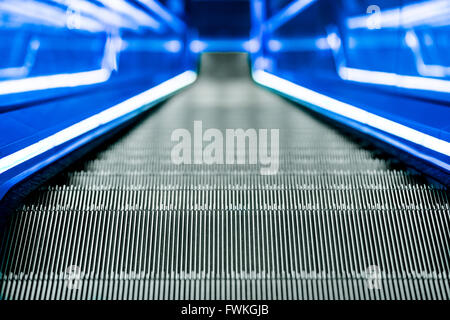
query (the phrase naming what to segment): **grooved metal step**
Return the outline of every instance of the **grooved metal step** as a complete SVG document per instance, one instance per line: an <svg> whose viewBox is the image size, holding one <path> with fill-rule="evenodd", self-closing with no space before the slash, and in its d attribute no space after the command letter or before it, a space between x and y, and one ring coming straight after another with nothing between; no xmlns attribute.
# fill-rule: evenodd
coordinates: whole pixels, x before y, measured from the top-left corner
<svg viewBox="0 0 450 320"><path fill-rule="evenodd" d="M4 299L449 299L450 210L448 192L445 188L429 184L424 178L392 165L377 152L364 146L283 99L254 85L238 71L245 65L245 57L226 57L204 56L205 75L191 88L177 96L118 140L86 161L77 164L29 196L17 210L4 236L0 259L0 296ZM260 175L260 165L176 165L171 162L171 132L177 128L192 128L194 120L202 120L205 128L280 128L280 167L277 175ZM67 275L72 265L80 269L78 289L69 288ZM219 61L226 65L213 76L209 73Z"/></svg>

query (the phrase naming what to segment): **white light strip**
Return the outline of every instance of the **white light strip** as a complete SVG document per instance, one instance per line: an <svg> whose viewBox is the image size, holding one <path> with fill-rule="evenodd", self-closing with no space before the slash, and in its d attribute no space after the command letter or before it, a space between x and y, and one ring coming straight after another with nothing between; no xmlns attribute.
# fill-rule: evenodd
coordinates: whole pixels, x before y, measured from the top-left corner
<svg viewBox="0 0 450 320"><path fill-rule="evenodd" d="M22 66L20 67L16 67L6 68L0 69L0 77L5 78L24 77L28 74L29 68L25 67L27 66Z"/></svg>
<svg viewBox="0 0 450 320"><path fill-rule="evenodd" d="M450 75L450 67L438 65L425 64L421 50L420 41L415 31L411 29L411 30L407 31L405 35L405 43L411 50L414 55L416 66L418 72L421 76L443 78ZM429 37L428 33L427 35Z"/></svg>
<svg viewBox="0 0 450 320"><path fill-rule="evenodd" d="M6 1L0 1L0 12L9 14L15 17L21 17L25 18L27 22L37 22L49 26L61 28L67 28L68 17L67 12L61 8L48 4L36 1L24 0L19 1L15 0L10 0ZM79 29L91 32L104 32L105 30L104 26L96 20L83 16L77 17L79 24Z"/></svg>
<svg viewBox="0 0 450 320"><path fill-rule="evenodd" d="M148 14L134 6L134 5L123 0L97 0L105 6L108 7L118 13L128 16L131 20L136 22L140 25L146 26L157 30L161 28L161 24L158 21Z"/></svg>
<svg viewBox="0 0 450 320"><path fill-rule="evenodd" d="M92 116L73 125L19 151L0 159L0 174L22 163L51 149L111 121L130 113L152 102L154 102L194 82L196 78L196 73L192 71L187 71L160 84L146 91Z"/></svg>
<svg viewBox="0 0 450 320"><path fill-rule="evenodd" d="M412 142L444 155L450 156L450 143L400 124L351 105L332 98L301 86L261 70L258 70L253 73L253 79L258 83L264 86L269 87L309 104L370 126L393 135Z"/></svg>
<svg viewBox="0 0 450 320"><path fill-rule="evenodd" d="M92 17L110 26L117 28L122 28L124 27L136 30L138 29L138 25L133 21L122 16L118 13L90 2L87 0L52 0L52 1L62 5L64 5L73 10L75 10Z"/></svg>
<svg viewBox="0 0 450 320"><path fill-rule="evenodd" d="M425 77L409 76L392 73L352 68L344 67L339 67L339 75L342 79L352 81L374 84L393 86L409 89L423 90L439 92L450 93L450 81Z"/></svg>
<svg viewBox="0 0 450 320"><path fill-rule="evenodd" d="M59 74L47 76L42 76L11 80L0 81L0 95L14 94L19 93L42 90L59 88L74 87L85 85L90 85L104 82L110 79L111 71L106 69L99 69L97 70L67 74Z"/></svg>
<svg viewBox="0 0 450 320"><path fill-rule="evenodd" d="M186 27L185 23L174 14L173 14L157 1L155 0L138 0L141 4L148 8L154 13L162 19L171 27L176 31L181 32L183 32L186 28Z"/></svg>

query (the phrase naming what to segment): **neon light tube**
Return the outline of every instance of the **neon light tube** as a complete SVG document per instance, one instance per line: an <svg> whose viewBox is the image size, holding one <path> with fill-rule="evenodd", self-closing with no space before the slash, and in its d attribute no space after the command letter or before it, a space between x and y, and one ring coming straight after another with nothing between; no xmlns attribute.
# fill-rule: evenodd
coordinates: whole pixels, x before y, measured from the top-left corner
<svg viewBox="0 0 450 320"><path fill-rule="evenodd" d="M40 46L40 41L36 39L30 41L23 65L19 67L15 67L7 68L0 69L0 77L7 78L15 78L26 77L29 73L31 69L34 64L37 52Z"/></svg>
<svg viewBox="0 0 450 320"><path fill-rule="evenodd" d="M289 21L316 1L317 0L297 0L288 5L279 12L269 19L265 24L268 31L273 31Z"/></svg>
<svg viewBox="0 0 450 320"><path fill-rule="evenodd" d="M157 101L186 86L194 82L196 78L196 73L192 71L187 71L158 85L146 91L79 122L42 140L12 154L0 159L0 174L24 162L68 141L88 132L102 125L119 118L136 110L147 104Z"/></svg>
<svg viewBox="0 0 450 320"><path fill-rule="evenodd" d="M349 104L340 101L311 90L261 70L258 70L253 73L253 79L258 83L262 85L276 90L287 95L309 104L370 126L390 134L417 144L444 155L450 156L450 143L448 142L426 134L385 118L379 116ZM450 170L450 165L439 161L441 166L443 166Z"/></svg>
<svg viewBox="0 0 450 320"><path fill-rule="evenodd" d="M129 17L133 20L137 22L138 24L152 28L155 30L161 29L161 24L151 16L127 2L122 0L97 0L105 6L117 12L125 15Z"/></svg>
<svg viewBox="0 0 450 320"><path fill-rule="evenodd" d="M23 17L31 22L37 21L36 22L44 25L62 28L67 28L67 12L61 9L44 3L32 1L0 1L0 10L13 15ZM104 32L105 30L104 26L96 20L83 16L78 16L79 29L91 32Z"/></svg>
<svg viewBox="0 0 450 320"><path fill-rule="evenodd" d="M450 75L450 67L439 65L435 65L425 64L422 54L421 49L418 38L414 30L410 30L406 32L405 41L406 45L410 48L415 57L416 67L419 74L423 76L436 77L445 77Z"/></svg>
<svg viewBox="0 0 450 320"><path fill-rule="evenodd" d="M61 74L46 76L42 76L11 80L1 81L0 84L0 95L14 94L26 92L50 89L72 87L96 84L107 81L110 77L111 71L107 69L100 69L96 70L69 74Z"/></svg>
<svg viewBox="0 0 450 320"><path fill-rule="evenodd" d="M430 25L433 26L445 26L450 24L450 5L448 0L436 0L432 1L426 1L409 5L399 8L391 9L380 12L379 20L381 28L396 28L401 27L410 28L416 26ZM370 16L366 14L365 15L348 18L346 24L349 29L368 29Z"/></svg>
<svg viewBox="0 0 450 320"><path fill-rule="evenodd" d="M138 25L134 22L126 18L115 12L104 7L101 7L93 3L89 2L85 0L51 0L57 3L79 11L84 14L92 17L99 21L116 28L128 28L134 30L138 30Z"/></svg>
<svg viewBox="0 0 450 320"><path fill-rule="evenodd" d="M175 15L171 13L162 5L157 1L155 0L139 0L140 3L149 9L162 19L171 27L176 31L181 32L186 29L186 26L182 20L181 20Z"/></svg>

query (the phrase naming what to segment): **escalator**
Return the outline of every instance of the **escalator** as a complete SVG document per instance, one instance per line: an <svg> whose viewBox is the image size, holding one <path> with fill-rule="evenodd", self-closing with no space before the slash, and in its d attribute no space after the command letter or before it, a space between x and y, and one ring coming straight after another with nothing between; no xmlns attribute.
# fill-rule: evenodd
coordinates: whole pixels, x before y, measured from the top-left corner
<svg viewBox="0 0 450 320"><path fill-rule="evenodd" d="M447 189L404 167L363 140L341 130L300 107L256 85L250 80L246 56L242 54L203 54L199 79L194 85L171 99L112 142L75 163L24 198L13 214L3 234L0 261L0 298L5 299L343 299L449 299L450 206ZM222 132L236 128L279 129L279 168L277 174L262 176L260 164L174 164L171 159L172 141L171 136L175 129L185 128L193 132L194 121L202 121L203 129L215 128ZM76 283L75 289L67 284L69 280Z"/></svg>

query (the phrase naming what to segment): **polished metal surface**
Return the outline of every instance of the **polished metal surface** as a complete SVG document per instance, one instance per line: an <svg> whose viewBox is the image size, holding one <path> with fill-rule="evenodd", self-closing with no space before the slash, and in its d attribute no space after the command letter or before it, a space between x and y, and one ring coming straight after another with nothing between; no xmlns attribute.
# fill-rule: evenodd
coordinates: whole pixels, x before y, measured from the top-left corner
<svg viewBox="0 0 450 320"><path fill-rule="evenodd" d="M208 55L203 58L202 75L195 85L173 98L119 139L82 163L77 163L28 197L17 210L5 234L2 247L0 294L3 299L449 299L450 211L448 193L443 187L432 185L422 177L405 170L363 143L346 135L278 96L255 85L249 80L245 56ZM171 133L178 128L192 129L194 120L202 120L204 128L276 128L280 130L280 165L278 175L260 175L260 165L174 165L171 160ZM75 275L76 289L67 285L73 268L79 272Z"/></svg>

